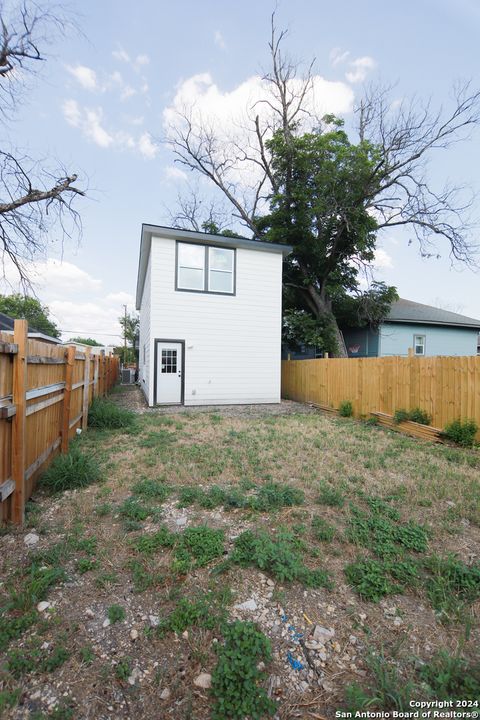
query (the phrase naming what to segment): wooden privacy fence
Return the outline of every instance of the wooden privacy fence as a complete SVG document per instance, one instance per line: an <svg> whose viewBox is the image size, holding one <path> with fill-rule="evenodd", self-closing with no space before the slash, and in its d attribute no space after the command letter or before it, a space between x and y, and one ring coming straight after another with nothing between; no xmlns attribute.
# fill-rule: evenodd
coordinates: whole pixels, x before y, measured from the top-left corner
<svg viewBox="0 0 480 720"><path fill-rule="evenodd" d="M94 397L104 395L118 378L118 358L111 356L93 355L88 347L85 352L78 352L75 347L58 346L27 338L28 324L23 320L15 320L13 336L0 332L0 520L23 524L25 503L33 491L37 477L58 452L67 452L70 438L76 433L77 428L87 428L88 408Z"/></svg>
<svg viewBox="0 0 480 720"><path fill-rule="evenodd" d="M289 399L337 408L342 401L351 401L355 417L368 416L372 413L384 413L391 416L399 409L411 410L418 407L432 416L432 426L442 429L450 422L458 418L475 420L480 428L480 356L458 357L403 357L394 356L379 358L321 359L282 361L282 396ZM476 437L480 439L480 431Z"/></svg>

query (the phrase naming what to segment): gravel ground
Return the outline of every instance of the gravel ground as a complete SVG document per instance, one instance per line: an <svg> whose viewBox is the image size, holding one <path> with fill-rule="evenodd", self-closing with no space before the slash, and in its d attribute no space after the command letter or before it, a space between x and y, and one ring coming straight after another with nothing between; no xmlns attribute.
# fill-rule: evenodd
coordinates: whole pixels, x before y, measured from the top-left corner
<svg viewBox="0 0 480 720"><path fill-rule="evenodd" d="M224 417L247 417L282 416L296 414L313 414L319 412L313 406L306 404L288 400L282 400L279 404L217 405L191 406L168 406L149 408L140 387L136 385L119 385L111 398L123 407L140 414L147 413L167 414L200 413L216 413Z"/></svg>

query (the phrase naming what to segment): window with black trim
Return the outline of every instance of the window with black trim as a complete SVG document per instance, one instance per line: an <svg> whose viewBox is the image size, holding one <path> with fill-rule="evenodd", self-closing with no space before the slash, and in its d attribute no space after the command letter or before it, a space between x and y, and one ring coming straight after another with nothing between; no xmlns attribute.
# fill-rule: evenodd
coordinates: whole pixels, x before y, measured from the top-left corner
<svg viewBox="0 0 480 720"><path fill-rule="evenodd" d="M425 356L426 335L414 335L414 355Z"/></svg>
<svg viewBox="0 0 480 720"><path fill-rule="evenodd" d="M235 285L234 281L235 269L235 249L178 242L177 247L177 272L176 289L223 294L234 294Z"/></svg>
<svg viewBox="0 0 480 720"><path fill-rule="evenodd" d="M177 350L171 349L162 349L162 355L161 370L162 374L172 374L177 372Z"/></svg>

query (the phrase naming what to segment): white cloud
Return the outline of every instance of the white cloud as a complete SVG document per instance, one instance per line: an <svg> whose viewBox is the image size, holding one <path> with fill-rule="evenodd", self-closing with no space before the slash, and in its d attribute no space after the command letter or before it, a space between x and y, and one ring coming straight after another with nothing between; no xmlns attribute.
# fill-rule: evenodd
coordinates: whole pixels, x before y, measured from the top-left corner
<svg viewBox="0 0 480 720"><path fill-rule="evenodd" d="M194 130L205 128L214 133L227 153L234 157L238 154L238 148L247 149L256 144L254 129L254 119L257 114L262 125L271 124L272 112L268 103L263 100L272 98L270 85L259 76L253 76L244 81L230 91L222 91L208 72L192 76L179 84L172 102L163 112L164 125L167 137L183 126L182 114L189 113ZM316 74L312 79L312 86L304 101L304 107L310 114L302 117L305 129L310 129L315 123L315 118L321 117L326 113L345 114L352 110L354 95L353 91L345 82L331 82ZM229 180L247 187L256 182L259 172L258 166L253 163L239 163L229 169ZM298 93L302 86L302 80L292 78L289 82L288 90L292 93Z"/></svg>
<svg viewBox="0 0 480 720"><path fill-rule="evenodd" d="M216 30L214 36L214 42L216 46L223 50L227 49L226 48L226 44L224 39L220 31Z"/></svg>
<svg viewBox="0 0 480 720"><path fill-rule="evenodd" d="M337 47L332 49L329 56L330 61L332 66L335 67L340 64L346 61L350 55L350 51L343 51L342 49Z"/></svg>
<svg viewBox="0 0 480 720"><path fill-rule="evenodd" d="M150 64L150 60L147 54L141 54L136 57L136 58L134 63L137 68Z"/></svg>
<svg viewBox="0 0 480 720"><path fill-rule="evenodd" d="M137 152L143 157L149 160L155 158L159 149L149 133L143 132L137 137L123 130L109 130L102 107L92 108L80 106L75 100L69 99L63 103L62 109L65 119L70 125L79 129L85 137L101 148L113 148L119 150L128 150ZM141 124L143 117L130 124Z"/></svg>
<svg viewBox="0 0 480 720"><path fill-rule="evenodd" d="M121 343L121 330L118 319L123 314L123 304L127 305L129 313L133 311L135 306L134 296L123 290L106 293L100 280L94 277L74 263L49 259L27 264L27 271L31 279L35 292L43 304L48 306L53 319L62 331L62 339L67 340L74 336L92 337L101 342L108 345ZM9 293L18 289L18 277L11 262L5 265L6 279L0 283L0 289ZM85 301L86 293L89 299Z"/></svg>
<svg viewBox="0 0 480 720"><path fill-rule="evenodd" d="M138 148L143 157L150 159L154 158L158 152L158 146L153 142L151 137L149 133L145 132L140 137L138 141Z"/></svg>
<svg viewBox="0 0 480 720"><path fill-rule="evenodd" d="M126 100L138 93L137 92L133 87L129 85L125 85L122 89L121 91L120 98L122 101Z"/></svg>
<svg viewBox="0 0 480 720"><path fill-rule="evenodd" d="M86 66L80 65L74 66L76 67L67 66L67 70L71 73L83 88L90 91L94 91L98 89L98 82L96 72L92 69Z"/></svg>
<svg viewBox="0 0 480 720"><path fill-rule="evenodd" d="M363 82L366 78L369 72L375 68L376 66L374 59L368 56L364 56L354 60L349 63L350 70L346 72L345 77L351 83Z"/></svg>
<svg viewBox="0 0 480 720"><path fill-rule="evenodd" d="M381 248L377 248L375 252L375 258L373 264L376 269L390 269L394 267L393 262L391 257L385 250Z"/></svg>
<svg viewBox="0 0 480 720"><path fill-rule="evenodd" d="M164 173L167 180L178 181L178 180L185 181L188 179L187 173L179 168L179 167L175 165L171 165L164 168Z"/></svg>
<svg viewBox="0 0 480 720"><path fill-rule="evenodd" d="M112 56L118 61L123 62L130 63L130 57L126 51L122 48L119 48L119 49L112 52Z"/></svg>

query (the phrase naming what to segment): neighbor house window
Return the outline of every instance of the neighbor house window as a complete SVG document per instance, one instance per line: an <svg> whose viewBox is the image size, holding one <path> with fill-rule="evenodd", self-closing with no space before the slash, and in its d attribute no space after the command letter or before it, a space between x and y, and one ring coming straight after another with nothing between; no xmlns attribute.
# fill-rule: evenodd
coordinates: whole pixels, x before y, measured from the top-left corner
<svg viewBox="0 0 480 720"><path fill-rule="evenodd" d="M417 355L421 356L425 355L425 335L415 335L414 338L414 354Z"/></svg>
<svg viewBox="0 0 480 720"><path fill-rule="evenodd" d="M235 253L233 249L178 242L177 247L177 278L176 289L225 294L234 294Z"/></svg>

